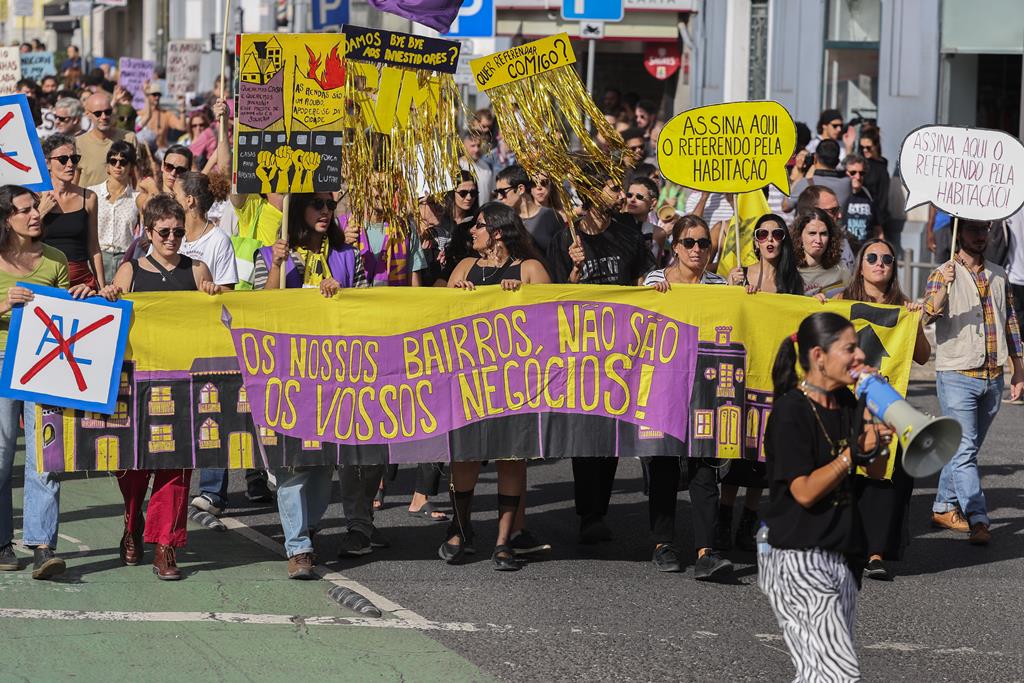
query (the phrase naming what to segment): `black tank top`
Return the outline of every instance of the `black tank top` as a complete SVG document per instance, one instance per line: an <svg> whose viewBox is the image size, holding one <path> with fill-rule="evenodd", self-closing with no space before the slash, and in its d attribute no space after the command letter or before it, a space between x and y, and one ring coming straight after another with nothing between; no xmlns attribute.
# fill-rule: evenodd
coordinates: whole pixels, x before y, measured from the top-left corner
<svg viewBox="0 0 1024 683"><path fill-rule="evenodd" d="M179 264L165 275L160 272L152 272L141 268L138 259L132 260L133 277L130 291L137 292L172 291L196 291L197 287L192 269L194 260L181 254ZM150 260L150 264L160 270L150 257L144 257Z"/></svg>
<svg viewBox="0 0 1024 683"><path fill-rule="evenodd" d="M89 260L88 249L89 216L85 208L85 193L83 189L83 208L70 212L49 212L43 218L43 242L63 252L69 261L85 261Z"/></svg>
<svg viewBox="0 0 1024 683"><path fill-rule="evenodd" d="M479 264L479 259L472 265L466 277L467 280L478 286L499 284L503 279L510 279L521 280L521 261L513 263L511 257L503 265L493 269L488 267L485 271Z"/></svg>

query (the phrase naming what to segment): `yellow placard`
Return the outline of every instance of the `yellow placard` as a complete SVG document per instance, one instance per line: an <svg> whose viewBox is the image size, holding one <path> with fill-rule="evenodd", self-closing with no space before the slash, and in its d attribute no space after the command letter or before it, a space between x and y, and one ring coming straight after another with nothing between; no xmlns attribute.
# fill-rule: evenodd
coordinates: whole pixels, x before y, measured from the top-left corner
<svg viewBox="0 0 1024 683"><path fill-rule="evenodd" d="M785 194L789 195L789 181L785 165L793 154L796 141L795 123L788 112L780 103L769 101L752 101L717 104L688 110L672 118L663 128L658 139L658 161L662 174L673 182L686 187L709 192L750 192L773 184Z"/></svg>
<svg viewBox="0 0 1024 683"><path fill-rule="evenodd" d="M483 91L575 63L576 59L567 32L534 41L514 48L473 60L470 64L474 78L479 90Z"/></svg>

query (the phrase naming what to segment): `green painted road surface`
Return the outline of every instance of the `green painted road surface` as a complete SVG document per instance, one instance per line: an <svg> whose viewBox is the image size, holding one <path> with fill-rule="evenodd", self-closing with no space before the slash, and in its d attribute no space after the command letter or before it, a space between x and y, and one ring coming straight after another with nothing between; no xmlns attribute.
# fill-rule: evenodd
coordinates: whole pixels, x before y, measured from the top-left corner
<svg viewBox="0 0 1024 683"><path fill-rule="evenodd" d="M119 679L165 681L291 681L314 680L377 681L474 681L493 679L418 629L351 624L407 623L387 612L382 620L367 620L333 602L326 594L332 585L324 581L287 580L283 558L234 532L213 532L190 524L188 547L177 555L185 578L178 582L161 582L151 573L152 546L147 546L143 565L122 567L117 554L122 531L123 503L114 477L76 475L62 485L59 555L68 561L68 573L53 581L32 581L29 554L18 549L24 568L15 572L0 572L0 630L4 656L0 668L0 681L110 681ZM14 489L16 537L20 535L21 488ZM15 485L21 487L21 459L16 466Z"/></svg>

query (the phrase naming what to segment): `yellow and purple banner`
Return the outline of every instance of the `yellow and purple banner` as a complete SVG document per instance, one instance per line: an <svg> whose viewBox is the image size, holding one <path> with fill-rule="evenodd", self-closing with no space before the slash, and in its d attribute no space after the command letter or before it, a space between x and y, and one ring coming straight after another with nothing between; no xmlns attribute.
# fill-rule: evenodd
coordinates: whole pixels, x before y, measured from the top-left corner
<svg viewBox="0 0 1024 683"><path fill-rule="evenodd" d="M771 368L779 343L811 312L830 309L852 318L869 359L904 393L919 319L901 308L850 302L821 303L804 297L745 293L740 287L684 286L662 295L647 288L538 285L511 292L489 287L474 291L422 288L347 290L327 301L315 290L276 290L225 294L157 293L132 295L133 318L115 411L111 415L39 407L36 436L44 469L56 471L197 467L268 468L290 465L388 463L583 456L688 456L763 459L763 433L772 402Z"/></svg>

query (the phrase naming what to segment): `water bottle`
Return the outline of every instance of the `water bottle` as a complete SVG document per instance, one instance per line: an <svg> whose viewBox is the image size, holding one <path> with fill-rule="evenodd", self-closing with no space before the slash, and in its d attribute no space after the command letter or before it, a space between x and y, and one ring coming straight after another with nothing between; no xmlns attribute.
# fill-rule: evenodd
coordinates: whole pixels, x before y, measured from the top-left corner
<svg viewBox="0 0 1024 683"><path fill-rule="evenodd" d="M771 547L768 541L769 528L762 522L756 535L757 549L757 553L760 555L767 555L771 553Z"/></svg>

